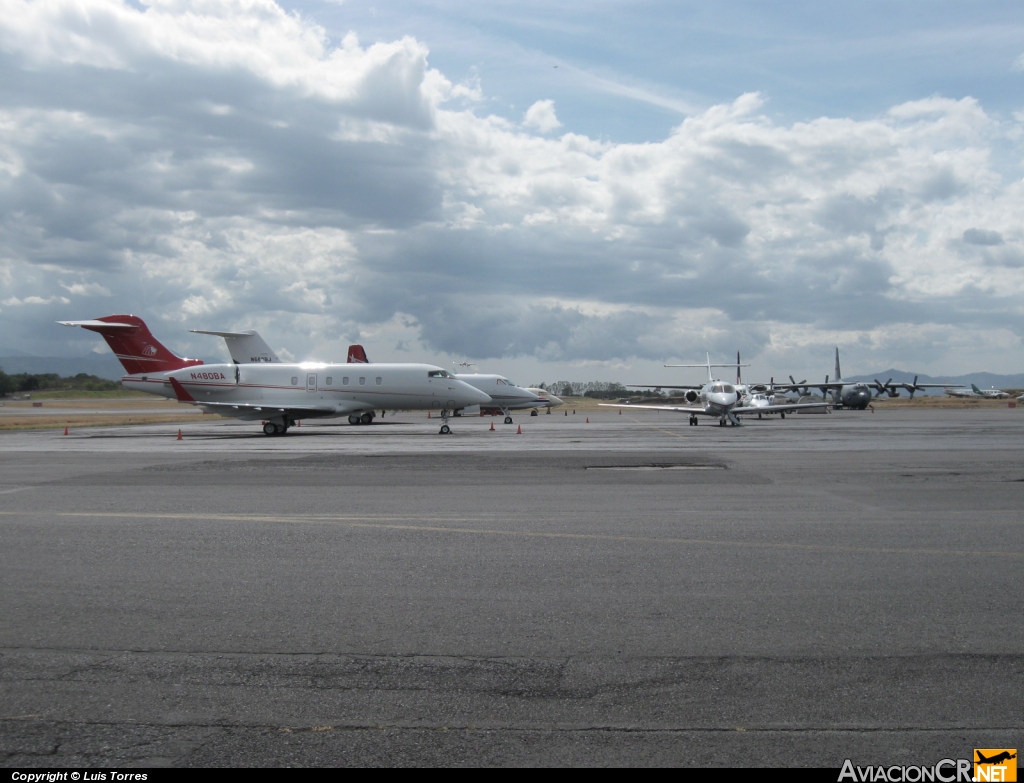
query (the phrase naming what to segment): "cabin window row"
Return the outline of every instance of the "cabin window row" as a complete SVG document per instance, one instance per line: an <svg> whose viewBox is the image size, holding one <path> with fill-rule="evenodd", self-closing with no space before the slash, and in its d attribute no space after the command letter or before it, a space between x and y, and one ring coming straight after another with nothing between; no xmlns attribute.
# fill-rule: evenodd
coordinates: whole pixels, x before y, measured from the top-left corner
<svg viewBox="0 0 1024 783"><path fill-rule="evenodd" d="M351 378L345 376L341 378L341 385L346 386L350 385ZM330 386L334 385L334 380L333 376L327 376L325 379L325 385ZM383 384L383 378L380 376L376 376L374 380L375 385L380 386ZM358 385L365 386L367 381L367 377L358 377ZM298 385L298 377L294 375L291 379L291 385Z"/></svg>

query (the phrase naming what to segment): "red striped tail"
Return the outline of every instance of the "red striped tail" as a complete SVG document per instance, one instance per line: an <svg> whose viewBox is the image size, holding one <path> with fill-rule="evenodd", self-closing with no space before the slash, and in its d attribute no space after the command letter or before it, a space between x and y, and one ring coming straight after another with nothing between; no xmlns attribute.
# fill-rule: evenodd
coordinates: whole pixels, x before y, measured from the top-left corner
<svg viewBox="0 0 1024 783"><path fill-rule="evenodd" d="M350 363L370 363L368 358L362 345L356 344L349 346L347 362Z"/></svg>
<svg viewBox="0 0 1024 783"><path fill-rule="evenodd" d="M108 315L91 321L73 323L102 335L127 372L131 374L136 374L165 372L203 364L202 360L186 359L176 355L158 341L151 333L143 320L135 315Z"/></svg>

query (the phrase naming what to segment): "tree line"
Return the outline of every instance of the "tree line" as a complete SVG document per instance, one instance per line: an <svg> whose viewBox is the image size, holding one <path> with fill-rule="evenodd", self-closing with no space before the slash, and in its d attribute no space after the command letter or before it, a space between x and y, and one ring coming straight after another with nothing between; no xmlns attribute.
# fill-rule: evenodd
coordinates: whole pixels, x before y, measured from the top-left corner
<svg viewBox="0 0 1024 783"><path fill-rule="evenodd" d="M23 373L7 374L0 367L0 398L18 392L81 390L90 391L113 391L121 388L119 382L112 381L93 375L82 373L68 377L63 377L55 373L45 373L39 374Z"/></svg>

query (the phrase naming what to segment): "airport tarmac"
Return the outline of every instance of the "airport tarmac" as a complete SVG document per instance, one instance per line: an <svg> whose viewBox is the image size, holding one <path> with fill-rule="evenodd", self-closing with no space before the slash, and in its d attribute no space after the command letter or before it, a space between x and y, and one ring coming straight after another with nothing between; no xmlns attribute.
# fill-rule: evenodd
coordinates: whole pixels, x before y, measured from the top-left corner
<svg viewBox="0 0 1024 783"><path fill-rule="evenodd" d="M167 425L0 432L0 559L4 599L0 608L0 751L7 766L557 765L810 766L921 764L971 756L973 749L1024 745L1024 462L1024 412L1009 409L893 410L796 415L723 428L670 413L608 411L518 417L510 427L491 417L453 420L454 435L443 437L423 414L390 415L368 427L312 421L282 437L264 437L256 424L213 419Z"/></svg>

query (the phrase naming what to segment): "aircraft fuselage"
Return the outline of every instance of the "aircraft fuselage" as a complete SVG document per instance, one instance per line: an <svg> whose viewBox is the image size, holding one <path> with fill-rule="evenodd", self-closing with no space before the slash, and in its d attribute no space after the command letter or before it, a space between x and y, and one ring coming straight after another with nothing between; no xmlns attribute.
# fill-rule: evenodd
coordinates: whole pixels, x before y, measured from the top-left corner
<svg viewBox="0 0 1024 783"><path fill-rule="evenodd" d="M175 378L198 403L258 404L270 407L315 406L325 408L325 415L341 415L378 410L440 409L455 410L468 406L490 403L489 396L456 379L439 367L423 364L342 364L308 363L296 364L269 363L241 365L224 364L189 367L163 373L126 375L121 380L123 387L171 398L176 397L169 378ZM235 414L241 418L266 419L266 413L254 411L249 415Z"/></svg>
<svg viewBox="0 0 1024 783"><path fill-rule="evenodd" d="M862 383L852 383L843 385L838 392L833 394L833 401L842 407L857 410L865 410L872 400L872 392L870 387Z"/></svg>

